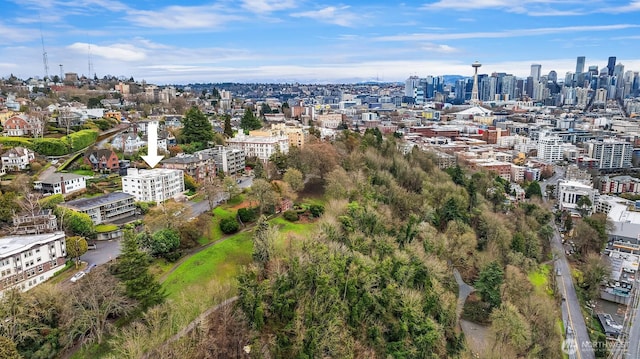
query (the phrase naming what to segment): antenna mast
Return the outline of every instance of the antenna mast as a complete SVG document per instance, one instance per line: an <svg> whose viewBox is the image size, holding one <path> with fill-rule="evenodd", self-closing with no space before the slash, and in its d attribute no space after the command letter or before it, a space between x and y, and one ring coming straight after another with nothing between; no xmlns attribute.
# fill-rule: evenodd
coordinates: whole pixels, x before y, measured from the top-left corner
<svg viewBox="0 0 640 359"><path fill-rule="evenodd" d="M43 53L43 62L44 66L45 78L48 79L49 77L48 70L49 72L47 53L45 49L43 36L42 32L42 28L40 29L41 35L41 41Z"/></svg>
<svg viewBox="0 0 640 359"><path fill-rule="evenodd" d="M93 78L90 76L92 75L93 67L91 56L91 46L89 42L88 45L88 73L87 78L89 79Z"/></svg>

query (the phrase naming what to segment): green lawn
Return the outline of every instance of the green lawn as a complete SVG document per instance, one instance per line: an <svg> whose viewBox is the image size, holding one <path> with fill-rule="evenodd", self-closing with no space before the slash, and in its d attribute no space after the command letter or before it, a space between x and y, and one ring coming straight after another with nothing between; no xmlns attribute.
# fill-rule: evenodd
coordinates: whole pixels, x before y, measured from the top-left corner
<svg viewBox="0 0 640 359"><path fill-rule="evenodd" d="M315 222L311 223L290 222L281 217L276 217L269 221L273 224L276 225L280 228L281 233L287 232L292 232L299 235L309 235L312 231L315 226Z"/></svg>
<svg viewBox="0 0 640 359"><path fill-rule="evenodd" d="M251 255L252 247L251 232L241 232L229 238L224 241L211 246L195 254L184 262L171 273L167 277L163 284L170 299L175 298L186 291L190 291L190 287L195 286L205 286L212 282L217 282L221 283L235 280L236 276L243 265L249 264L252 260Z"/></svg>
<svg viewBox="0 0 640 359"><path fill-rule="evenodd" d="M528 278L531 283L539 293L545 293L549 295L553 295L553 290L549 286L549 274L551 269L551 265L546 264L539 266L538 270L529 273Z"/></svg>
<svg viewBox="0 0 640 359"><path fill-rule="evenodd" d="M95 173L91 170L87 170L80 169L72 171L72 173L83 176L88 176L92 177L94 174Z"/></svg>
<svg viewBox="0 0 640 359"><path fill-rule="evenodd" d="M101 224L95 226L95 232L98 233L102 233L111 232L117 230L119 227L117 225L111 224Z"/></svg>

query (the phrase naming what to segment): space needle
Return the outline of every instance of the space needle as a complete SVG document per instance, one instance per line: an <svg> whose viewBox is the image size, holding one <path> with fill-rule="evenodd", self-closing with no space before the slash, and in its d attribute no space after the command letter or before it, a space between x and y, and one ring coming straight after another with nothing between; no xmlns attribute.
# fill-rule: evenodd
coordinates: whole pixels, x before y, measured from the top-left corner
<svg viewBox="0 0 640 359"><path fill-rule="evenodd" d="M471 65L474 69L473 87L472 89L471 100L470 102L472 106L476 106L480 104L478 93L478 70L482 65L477 61L476 61Z"/></svg>

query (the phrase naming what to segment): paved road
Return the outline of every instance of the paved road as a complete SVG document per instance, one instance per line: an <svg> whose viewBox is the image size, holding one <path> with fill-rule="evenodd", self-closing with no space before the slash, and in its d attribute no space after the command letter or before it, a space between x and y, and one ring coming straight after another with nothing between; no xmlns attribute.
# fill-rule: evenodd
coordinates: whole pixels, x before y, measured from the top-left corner
<svg viewBox="0 0 640 359"><path fill-rule="evenodd" d="M634 293L631 304L628 310L631 317L629 318L630 322L630 328L626 344L627 348L626 359L635 359L640 358L640 307L639 303L640 297L638 294L638 288L635 288ZM637 279L635 285L637 287L640 283Z"/></svg>
<svg viewBox="0 0 640 359"><path fill-rule="evenodd" d="M97 248L94 250L88 250L85 254L80 257L81 260L88 263L88 265L94 264L97 265L102 265L119 256L121 250L120 241L113 240L111 241L95 241Z"/></svg>
<svg viewBox="0 0 640 359"><path fill-rule="evenodd" d="M566 350L571 358L584 359L593 359L595 356L590 340L584 318L581 311L579 301L576 294L568 262L561 241L560 235L556 228L552 242L552 249L555 259L555 270L560 270L560 275L556 277L558 288L563 298L562 305L563 319L565 322L565 328L571 328L571 330L567 329L567 334L565 343L573 345L576 350Z"/></svg>
<svg viewBox="0 0 640 359"><path fill-rule="evenodd" d="M595 358L595 353L591 344L584 318L581 311L580 304L576 294L569 264L565 255L565 250L561 242L561 238L556 226L554 225L554 235L551 241L552 252L555 258L554 271L560 274L556 276L558 289L563 299L561 305L562 317L566 330L563 351L569 355L569 358L584 359L590 359ZM546 202L546 185L557 185L558 180L563 179L565 168L556 165L554 174L551 178L540 182L542 193Z"/></svg>

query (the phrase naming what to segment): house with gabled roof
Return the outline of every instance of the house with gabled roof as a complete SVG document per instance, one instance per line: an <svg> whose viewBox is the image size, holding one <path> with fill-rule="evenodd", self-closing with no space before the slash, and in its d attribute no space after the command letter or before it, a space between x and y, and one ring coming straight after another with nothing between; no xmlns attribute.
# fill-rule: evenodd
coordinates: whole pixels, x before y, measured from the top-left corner
<svg viewBox="0 0 640 359"><path fill-rule="evenodd" d="M99 171L106 170L113 171L119 169L119 159L117 155L113 150L107 149L98 149L94 148L86 151L84 157L83 161L85 165L90 165L94 171Z"/></svg>
<svg viewBox="0 0 640 359"><path fill-rule="evenodd" d="M28 115L20 113L22 114L15 115L6 120L4 124L4 131L3 131L6 136L17 136L15 137L30 136L33 132L33 125L31 120Z"/></svg>
<svg viewBox="0 0 640 359"><path fill-rule="evenodd" d="M28 149L20 146L8 150L0 155L0 160L5 171L18 171L25 170L29 168L29 164L35 160L35 155L34 151Z"/></svg>

